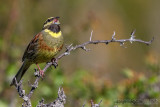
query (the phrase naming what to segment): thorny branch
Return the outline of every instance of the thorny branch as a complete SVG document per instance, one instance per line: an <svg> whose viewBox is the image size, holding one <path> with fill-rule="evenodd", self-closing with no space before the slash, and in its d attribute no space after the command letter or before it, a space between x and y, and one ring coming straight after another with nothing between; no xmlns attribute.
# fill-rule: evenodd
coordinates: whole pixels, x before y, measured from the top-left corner
<svg viewBox="0 0 160 107"><path fill-rule="evenodd" d="M18 84L16 79L15 77L16 85L15 84L17 91L19 94L19 96L25 101L22 103L22 107L31 107L31 102L29 97L25 94L25 90L23 90L22 85L22 79Z"/></svg>
<svg viewBox="0 0 160 107"><path fill-rule="evenodd" d="M135 39L135 34L134 36L135 32L135 29L131 34L130 38L128 39L121 39L117 40L115 37L116 33L115 35L115 32L113 33L112 38L111 40L92 40L93 31L92 31L90 36L90 40L82 44L73 46L72 44L68 46L66 46L66 51L58 56L55 60L56 61L60 60L61 58L65 56L70 55L71 51L73 51L79 48L80 48L86 51L90 51L90 49L87 49L86 46L90 44L98 44L103 43L107 45L110 43L116 42L121 44L119 45L122 46L123 46L125 42L129 42L131 43L136 42L143 43L147 45L149 45L153 42L154 38L154 37L149 41L144 41L140 39ZM48 67L49 67L53 64L55 63L51 62L47 64L43 70L46 71Z"/></svg>
<svg viewBox="0 0 160 107"><path fill-rule="evenodd" d="M34 86L33 84L30 92L27 96L27 94L25 94L25 90L23 90L22 86L22 82L21 80L18 84L16 80L15 80L16 81L16 85L15 85L20 97L25 101L22 103L22 107L31 107L32 106L31 103L30 99L32 94L33 94L33 92L38 86L38 84L35 84L37 82L38 83L38 81L35 81L34 84ZM58 96L56 100L50 103L46 104L44 104L44 99L41 100L37 106L38 107L64 107L64 105L66 102L66 96L63 90L63 88L59 88L58 92Z"/></svg>
<svg viewBox="0 0 160 107"><path fill-rule="evenodd" d="M44 100L43 98L40 102L39 100L39 104L36 106L39 107L64 107L64 105L66 102L66 95L64 94L63 87L61 90L59 87L58 94L58 98L54 101L50 103L46 104L44 104Z"/></svg>
<svg viewBox="0 0 160 107"><path fill-rule="evenodd" d="M79 45L77 45L73 46L72 44L68 46L66 46L66 48L65 52L61 54L51 62L47 63L43 70L45 72L52 64L56 68L58 60L59 60L65 56L70 55L71 52L79 48L80 48L86 51L90 51L90 49L87 49L86 46L90 44L98 44L102 43L108 45L110 43L116 42L121 44L120 45L120 46L124 46L124 43L127 42L134 43L132 42L137 42L142 43L148 45L149 45L153 42L154 38L154 37L149 41L144 41L140 39L135 39L135 29L131 34L130 38L128 39L116 39L115 37L116 33L114 32L112 36L111 40L92 40L93 32L92 30L89 41L86 42ZM19 94L19 96L23 98L24 102L22 105L24 107L31 107L31 103L30 99L33 93L38 86L38 84L40 77L39 71L35 70L35 73L34 73L36 77L36 79L33 84L30 84L31 88L31 89L28 95L25 94L25 90L22 89L22 81L18 83L16 83L16 88ZM41 100L39 104L37 107L41 107L42 106L38 106L40 105L43 105L44 100ZM95 106L95 105L92 100L91 103L92 107L98 107L100 106ZM62 88L61 92L59 88L58 95L58 99L59 97L59 92L64 93L63 89ZM53 106L56 107L64 107L62 106ZM42 107L46 107L48 105L46 104L47 105L43 106ZM96 105L100 105L101 101L99 104ZM64 99L67 97L63 97ZM65 103L64 101L63 105ZM52 104L54 103L49 103Z"/></svg>

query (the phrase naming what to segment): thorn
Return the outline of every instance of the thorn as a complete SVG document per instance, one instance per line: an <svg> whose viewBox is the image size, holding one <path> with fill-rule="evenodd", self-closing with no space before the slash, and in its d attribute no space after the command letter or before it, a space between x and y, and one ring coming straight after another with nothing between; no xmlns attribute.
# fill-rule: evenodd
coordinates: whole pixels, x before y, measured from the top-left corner
<svg viewBox="0 0 160 107"><path fill-rule="evenodd" d="M135 35L136 30L133 30L131 33L130 42L131 44L134 40L135 38L134 34Z"/></svg>
<svg viewBox="0 0 160 107"><path fill-rule="evenodd" d="M112 37L115 37L115 33L116 34L114 30Z"/></svg>
<svg viewBox="0 0 160 107"><path fill-rule="evenodd" d="M117 39L115 37L116 34L114 30L112 37L112 41L113 40Z"/></svg>
<svg viewBox="0 0 160 107"><path fill-rule="evenodd" d="M90 41L92 41L92 39L93 29L91 32Z"/></svg>
<svg viewBox="0 0 160 107"><path fill-rule="evenodd" d="M154 41L154 37L152 37L152 39L145 45L149 45Z"/></svg>
<svg viewBox="0 0 160 107"><path fill-rule="evenodd" d="M124 46L124 42L120 42L120 46L124 47L122 48L128 48Z"/></svg>
<svg viewBox="0 0 160 107"><path fill-rule="evenodd" d="M131 32L131 36L134 35L135 35L136 29L135 29Z"/></svg>
<svg viewBox="0 0 160 107"><path fill-rule="evenodd" d="M68 51L70 48L71 48L72 44L69 45L65 47Z"/></svg>
<svg viewBox="0 0 160 107"><path fill-rule="evenodd" d="M154 39L154 37L152 37L152 39L148 42L152 43Z"/></svg>
<svg viewBox="0 0 160 107"><path fill-rule="evenodd" d="M73 44L70 44L69 47L70 48Z"/></svg>
<svg viewBox="0 0 160 107"><path fill-rule="evenodd" d="M123 46L124 44L124 42L120 42L120 46Z"/></svg>
<svg viewBox="0 0 160 107"><path fill-rule="evenodd" d="M101 99L100 102L98 103L99 107L102 101Z"/></svg>
<svg viewBox="0 0 160 107"><path fill-rule="evenodd" d="M85 107L86 102L86 100L82 106L83 107Z"/></svg>

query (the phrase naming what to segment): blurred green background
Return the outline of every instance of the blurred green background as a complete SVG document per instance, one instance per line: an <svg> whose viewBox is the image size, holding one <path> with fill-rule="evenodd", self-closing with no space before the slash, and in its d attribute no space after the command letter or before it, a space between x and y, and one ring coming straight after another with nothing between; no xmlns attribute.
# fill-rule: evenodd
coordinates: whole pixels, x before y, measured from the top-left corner
<svg viewBox="0 0 160 107"><path fill-rule="evenodd" d="M39 86L34 93L31 99L34 107L43 97L46 104L54 100L57 96L58 87L62 86L67 96L67 100L66 107L80 107L85 103L86 107L90 107L90 102L91 98L97 104L101 99L103 100L101 104L102 107L112 107L116 105L119 107L132 107L136 106L143 107L155 107L160 105L160 101L159 97L160 93L160 77L159 72L160 50L159 46L160 34L160 12L159 14L160 6L160 0L0 0L0 107L16 107L21 106L23 101L17 94L15 87L10 87L9 85L14 75L16 74L22 63L21 59L24 51L29 42L35 34L41 31L43 23L48 17L55 16L60 16L61 27L65 40L66 45L73 43L74 45L82 43L89 40L90 33L93 29L93 40L102 40L111 39L114 30L116 33L116 39L122 39L129 38L132 30L136 28L136 38L148 41L154 36L155 40L149 47L144 44L136 43L131 44L129 43L124 44L127 48L120 47L119 43L115 43L107 45L102 44L98 45L91 45L87 47L93 51L87 52L81 50L77 50L71 53L71 55L63 58L59 61L59 66L57 69L49 68L45 75L44 80L39 82ZM23 78L24 88L29 93L28 79L32 83L34 80L34 71L35 65L32 65ZM143 104L133 102L142 99ZM126 100L131 100L129 103L125 103ZM45 64L41 64L41 68L45 66ZM117 101L124 101L120 103Z"/></svg>

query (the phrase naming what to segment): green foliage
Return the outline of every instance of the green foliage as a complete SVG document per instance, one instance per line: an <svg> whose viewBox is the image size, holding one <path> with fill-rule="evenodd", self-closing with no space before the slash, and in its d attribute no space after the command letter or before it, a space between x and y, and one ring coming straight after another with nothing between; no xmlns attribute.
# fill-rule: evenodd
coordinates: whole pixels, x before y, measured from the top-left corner
<svg viewBox="0 0 160 107"><path fill-rule="evenodd" d="M0 106L3 107L8 107L8 106L7 102L3 102L5 101L0 100Z"/></svg>
<svg viewBox="0 0 160 107"><path fill-rule="evenodd" d="M6 74L9 76L13 76L15 73L16 70L17 72L17 68L15 63L11 63L13 64L9 64L6 70Z"/></svg>
<svg viewBox="0 0 160 107"><path fill-rule="evenodd" d="M36 95L38 94L34 95L38 98L44 97L47 102L52 101L51 99L56 98L57 95L54 93L57 93L58 87L61 86L63 87L67 96L67 101L70 101L65 105L69 105L71 106L70 102L79 102L80 100L80 104L83 104L87 100L86 105L89 105L91 99L95 101L96 102L100 102L98 101L102 100L101 106L105 106L112 107L116 105L124 107L132 107L141 103L137 102L141 100L144 104L140 106L150 106L152 103L146 100L153 99L158 99L160 95L154 88L154 87L151 88L152 85L157 83L158 82L157 77L153 77L153 76L149 77L142 75L136 76L136 74L131 70L127 69L123 70L126 72L130 72L133 76L126 76L126 79L123 80L114 85L109 85L105 84L97 86L98 83L94 82L95 76L87 71L82 69L80 69L76 71L68 77L65 76L62 69L59 68L55 70L51 69L50 70L52 71L47 71L49 76L48 77L49 80L45 81L48 83L43 83L43 86L41 85L42 88L36 89L42 94ZM145 94L148 96L143 99L140 97ZM123 71L122 74L124 74ZM36 102L38 101L33 101ZM120 101L122 102L117 102Z"/></svg>
<svg viewBox="0 0 160 107"><path fill-rule="evenodd" d="M128 78L132 78L133 76L133 72L131 71L132 70L127 68L123 70L123 72L124 76Z"/></svg>

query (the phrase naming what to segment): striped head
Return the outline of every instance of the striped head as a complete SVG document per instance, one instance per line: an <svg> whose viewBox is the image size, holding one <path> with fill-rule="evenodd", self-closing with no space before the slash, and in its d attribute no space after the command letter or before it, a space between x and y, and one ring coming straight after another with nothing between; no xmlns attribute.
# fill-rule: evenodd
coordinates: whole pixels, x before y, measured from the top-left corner
<svg viewBox="0 0 160 107"><path fill-rule="evenodd" d="M48 28L52 25L59 25L60 24L59 19L61 17L51 17L47 19L44 24L42 29L44 29Z"/></svg>

